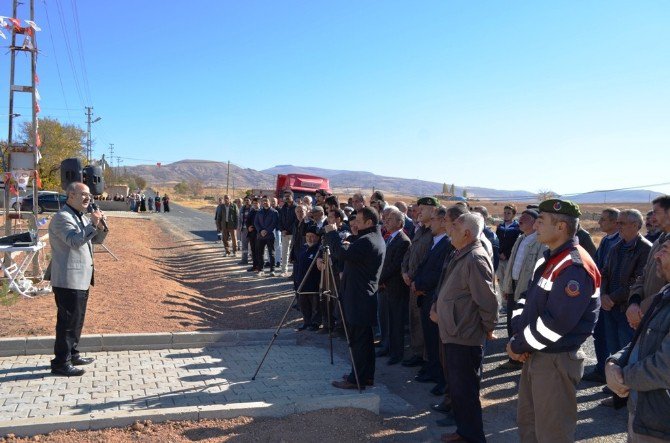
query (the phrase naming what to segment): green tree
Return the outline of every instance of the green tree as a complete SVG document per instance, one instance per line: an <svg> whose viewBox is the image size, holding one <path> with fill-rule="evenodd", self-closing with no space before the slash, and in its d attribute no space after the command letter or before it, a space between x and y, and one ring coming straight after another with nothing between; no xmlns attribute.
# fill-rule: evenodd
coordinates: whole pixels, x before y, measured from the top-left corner
<svg viewBox="0 0 670 443"><path fill-rule="evenodd" d="M188 184L184 181L182 181L174 186L174 190L177 194L184 195L188 194L188 193L190 189Z"/></svg>
<svg viewBox="0 0 670 443"><path fill-rule="evenodd" d="M61 124L57 119L49 118L41 118L38 125L40 138L42 143L40 150L42 157L38 165L38 169L42 183L42 189L60 190L60 163L66 158L78 157L84 161L85 157L84 145L86 132L82 129L72 124ZM19 141L34 145L34 132L32 122L24 122L20 128Z"/></svg>
<svg viewBox="0 0 670 443"><path fill-rule="evenodd" d="M450 189L450 193L452 196L455 195L455 186L452 182Z"/></svg>
<svg viewBox="0 0 670 443"><path fill-rule="evenodd" d="M142 189L142 190L146 188L147 183L145 179L142 177L138 175L134 175L133 177L136 183L138 188Z"/></svg>
<svg viewBox="0 0 670 443"><path fill-rule="evenodd" d="M447 195L449 191L448 189L448 185L445 183L443 183L442 192L443 195Z"/></svg>
<svg viewBox="0 0 670 443"><path fill-rule="evenodd" d="M203 183L199 180L193 180L188 184L190 189L194 196L199 196L203 193L204 187Z"/></svg>
<svg viewBox="0 0 670 443"><path fill-rule="evenodd" d="M465 198L467 198L468 197L467 190L464 188L462 192L462 196Z"/></svg>

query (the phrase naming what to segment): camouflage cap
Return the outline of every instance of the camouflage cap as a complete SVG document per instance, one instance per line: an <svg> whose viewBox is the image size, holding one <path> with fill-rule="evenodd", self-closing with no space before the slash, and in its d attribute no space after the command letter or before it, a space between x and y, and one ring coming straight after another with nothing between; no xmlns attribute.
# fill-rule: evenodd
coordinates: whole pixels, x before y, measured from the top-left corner
<svg viewBox="0 0 670 443"><path fill-rule="evenodd" d="M568 200L552 199L548 199L539 204L539 208L540 212L542 212L566 215L572 217L579 218L581 214L579 207L576 203Z"/></svg>
<svg viewBox="0 0 670 443"><path fill-rule="evenodd" d="M417 205L419 205L436 206L434 207L440 206L439 201L434 197L426 196L428 197L423 197L418 199L417 201Z"/></svg>

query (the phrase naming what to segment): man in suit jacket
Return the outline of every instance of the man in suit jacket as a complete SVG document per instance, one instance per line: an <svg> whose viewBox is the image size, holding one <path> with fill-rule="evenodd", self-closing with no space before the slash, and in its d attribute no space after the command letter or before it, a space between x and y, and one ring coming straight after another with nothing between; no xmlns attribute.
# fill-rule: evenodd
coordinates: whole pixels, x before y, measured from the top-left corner
<svg viewBox="0 0 670 443"><path fill-rule="evenodd" d="M364 207L356 214L357 239L345 247L335 225L325 225L325 241L332 250L332 256L344 263L340 295L342 301L355 368L362 388L374 384L375 360L373 334L373 327L376 311L376 293L384 259L385 247L378 224L379 216L374 208ZM355 374L352 366L352 370L345 379L333 381L333 386L343 389L357 389Z"/></svg>
<svg viewBox="0 0 670 443"><path fill-rule="evenodd" d="M382 329L382 337L386 337L387 340L384 347L377 352L377 356L389 355L388 365L398 364L402 359L404 350L404 328L403 313L408 302L409 294L409 287L403 282L401 267L404 256L410 245L410 240L403 230L405 218L403 213L394 206L389 206L384 221L384 225L388 234L386 241L386 252L379 281L380 289L380 325Z"/></svg>
<svg viewBox="0 0 670 443"><path fill-rule="evenodd" d="M102 222L103 214L98 210L93 211L88 216L84 215L93 199L87 186L82 183L71 183L68 187L66 205L53 217L49 226L49 238L52 251L52 257L47 277L50 278L58 310L54 351L55 357L51 362L52 373L67 376L81 376L85 371L77 366L90 364L94 359L81 357L78 347L85 316L89 289L94 283L93 248L92 243L102 243L107 234Z"/></svg>

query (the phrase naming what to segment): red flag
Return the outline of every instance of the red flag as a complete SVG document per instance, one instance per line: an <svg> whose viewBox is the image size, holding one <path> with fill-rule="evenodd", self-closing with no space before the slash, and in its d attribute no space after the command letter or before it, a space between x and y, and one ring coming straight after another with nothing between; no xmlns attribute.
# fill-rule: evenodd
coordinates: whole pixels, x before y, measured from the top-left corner
<svg viewBox="0 0 670 443"><path fill-rule="evenodd" d="M42 143L41 140L39 133L39 132L36 131L36 146L39 147L40 147Z"/></svg>
<svg viewBox="0 0 670 443"><path fill-rule="evenodd" d="M38 84L39 84L39 75L38 77L37 73L35 73L34 78L35 83Z"/></svg>

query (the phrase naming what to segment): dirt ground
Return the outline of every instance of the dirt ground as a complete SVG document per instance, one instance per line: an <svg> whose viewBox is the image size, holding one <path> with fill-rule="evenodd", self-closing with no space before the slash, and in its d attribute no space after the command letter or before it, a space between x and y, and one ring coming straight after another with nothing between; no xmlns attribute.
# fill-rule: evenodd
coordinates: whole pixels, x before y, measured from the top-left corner
<svg viewBox="0 0 670 443"><path fill-rule="evenodd" d="M126 428L79 432L61 431L30 438L0 438L0 442L29 442L70 443L74 441L85 443L112 442L116 443L145 442L175 443L180 442L281 442L300 441L339 442L363 442L381 440L400 431L394 427L392 422L384 420L370 411L346 408L340 409L328 409L293 415L285 418L266 418L256 419L248 417L220 420L204 420L197 422L170 422L155 424L148 421L138 422Z"/></svg>
<svg viewBox="0 0 670 443"><path fill-rule="evenodd" d="M140 218L111 218L110 231L104 244L118 257L118 261L97 246L95 256L95 286L90 290L84 334L104 333L171 332L206 330L227 330L275 327L285 309L284 294L280 291L258 301L258 294L246 292L235 293L236 280L226 279L225 289L220 271L224 265L220 246L186 239L169 229L168 225L157 218L153 220ZM56 309L52 293L32 298L20 298L17 303L8 307L0 306L0 337L50 335L55 333Z"/></svg>

